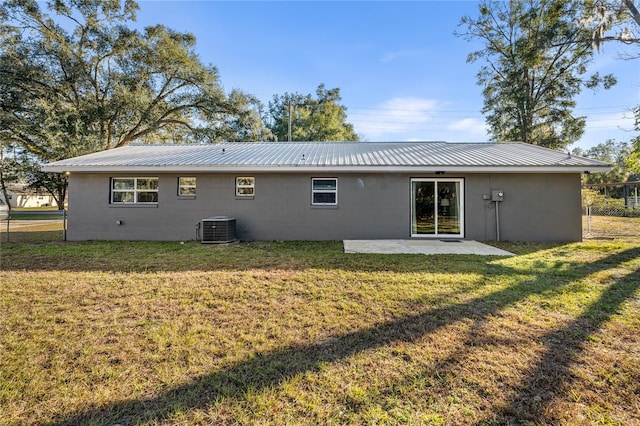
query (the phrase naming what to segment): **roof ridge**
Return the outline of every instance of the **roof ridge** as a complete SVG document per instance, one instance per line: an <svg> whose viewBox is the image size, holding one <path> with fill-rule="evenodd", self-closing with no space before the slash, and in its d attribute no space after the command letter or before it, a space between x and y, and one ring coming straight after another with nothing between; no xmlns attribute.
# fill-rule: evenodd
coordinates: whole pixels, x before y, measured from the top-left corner
<svg viewBox="0 0 640 426"><path fill-rule="evenodd" d="M468 145L473 144L483 145L498 144L524 144L518 141L510 142L482 141L449 141L425 140L423 141L222 141L210 143L153 143L133 142L122 147L132 146L139 147L202 147L223 145L250 145L254 144L271 145L280 145L289 144L296 145L311 144L357 145L372 145L379 144L400 145L441 144L447 144L449 145L462 144Z"/></svg>

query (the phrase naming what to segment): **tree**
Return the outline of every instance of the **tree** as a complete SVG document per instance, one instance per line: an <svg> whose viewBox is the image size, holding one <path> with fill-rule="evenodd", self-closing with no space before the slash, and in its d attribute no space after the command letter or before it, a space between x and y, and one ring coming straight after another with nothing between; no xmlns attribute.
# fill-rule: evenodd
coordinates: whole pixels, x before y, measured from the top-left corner
<svg viewBox="0 0 640 426"><path fill-rule="evenodd" d="M31 155L25 154L22 159L20 170L23 177L28 184L28 188L38 190L45 189L55 200L59 210L64 210L64 205L66 198L68 183L68 177L64 174L43 172L41 169L41 164L39 160Z"/></svg>
<svg viewBox="0 0 640 426"><path fill-rule="evenodd" d="M594 48L599 51L605 42L621 42L628 45L636 46L640 45L640 11L632 0L613 1L599 0L593 0L585 2L583 14L580 24L591 30L591 40ZM631 147L626 163L630 171L640 175L640 136L636 136L631 142ZM633 110L636 119L635 130L640 132L640 107L636 106ZM624 59L636 60L640 57L637 52L623 55Z"/></svg>
<svg viewBox="0 0 640 426"><path fill-rule="evenodd" d="M627 159L630 152L629 144L622 142L616 142L610 139L587 150L582 150L578 148L572 150L574 154L603 161L610 164L612 168L609 172L586 175L585 183L591 184L604 183L610 183L625 182L630 176L630 171L627 165Z"/></svg>
<svg viewBox="0 0 640 426"><path fill-rule="evenodd" d="M600 0L590 0L585 3L582 17L579 23L584 27L590 29L590 34L593 47L599 51L604 44L610 42L618 42L637 47L640 43L640 11L633 0L612 1ZM635 173L640 174L640 135L631 140L631 147L626 161L628 169ZM640 107L636 106L633 110L636 119L635 130L640 132ZM640 57L637 52L623 55L624 59L636 60Z"/></svg>
<svg viewBox="0 0 640 426"><path fill-rule="evenodd" d="M490 133L496 141L519 141L556 149L564 147L578 140L584 132L585 117L574 116L575 98L584 87L595 88L602 84L606 89L615 84L615 78L610 75L601 77L597 73L586 79L582 79L593 56L593 50L585 35L586 29L578 25L579 4L575 1L559 0L515 0L505 1L483 0L479 7L479 18L463 17L460 25L466 30L455 34L469 40L480 39L485 47L468 55L468 62L486 61L477 74L478 84L483 87L484 106L482 110L485 114Z"/></svg>
<svg viewBox="0 0 640 426"><path fill-rule="evenodd" d="M638 176L637 180L640 180L640 136L637 136L630 141L631 146L629 154L627 158L627 166L630 171ZM640 106L634 108L635 118L636 116L635 127L635 131L640 131Z"/></svg>
<svg viewBox="0 0 640 426"><path fill-rule="evenodd" d="M276 136L277 140L284 141L288 140L289 124L291 124L291 140L296 141L358 141L359 137L354 131L353 125L346 122L346 108L338 103L341 99L339 88L325 89L324 84L320 84L316 91L316 99L311 94L304 96L298 93L279 95L275 95L269 103L269 108L271 123L269 127L272 133Z"/></svg>
<svg viewBox="0 0 640 426"><path fill-rule="evenodd" d="M262 113L264 106L258 99L253 96L235 90L230 93L229 97L233 105L238 106L239 112L234 115L230 115L226 117L219 128L216 140L233 142L250 141L276 141L276 136L264 124Z"/></svg>
<svg viewBox="0 0 640 426"><path fill-rule="evenodd" d="M47 3L48 13L43 11L35 0L9 0L0 4L0 144L17 143L29 152L25 174L32 185L45 188L63 205L67 179L64 175L43 174L36 169L39 163L122 146L134 141L151 143L178 142L213 142L225 139L240 140L272 137L259 117L257 100L237 90L227 97L220 85L217 68L202 64L194 50L196 41L194 35L174 31L161 25L152 26L140 31L129 28L138 6L134 0L57 0Z"/></svg>
<svg viewBox="0 0 640 426"><path fill-rule="evenodd" d="M17 182L20 175L20 170L19 163L12 157L8 155L8 154L13 147L0 143L0 194L4 200L8 201L9 197L7 185L10 183ZM7 202L9 210L11 210L11 203Z"/></svg>
<svg viewBox="0 0 640 426"><path fill-rule="evenodd" d="M50 194L56 202L59 209L64 209L64 204L66 197L68 182L67 176L59 173L48 173L41 171L41 160L36 156L26 151L22 147L15 145L4 145L0 144L0 193L6 201L9 199L7 184L22 182L27 183L27 187L38 191L44 190ZM11 210L11 205L9 202L9 207Z"/></svg>
<svg viewBox="0 0 640 426"><path fill-rule="evenodd" d="M42 11L35 0L9 0L0 5L2 45L0 49L0 85L11 88L3 98L3 130L0 136L5 140L17 141L29 151L46 161L122 146L134 141L154 140L154 136L167 141L212 142L232 133L226 124L233 117L251 118L257 114L252 99L239 92L227 97L220 85L216 67L202 64L194 50L196 41L193 35L174 31L161 25L152 26L140 31L129 28L139 6L132 0L91 0L58 0L47 3L50 15ZM249 133L251 137L269 133L263 126L258 130L259 123L252 123L257 128Z"/></svg>
<svg viewBox="0 0 640 426"><path fill-rule="evenodd" d="M635 173L636 175L640 175L640 135L631 141L632 146L629 154L627 158L627 166L631 172Z"/></svg>
<svg viewBox="0 0 640 426"><path fill-rule="evenodd" d="M637 31L640 27L640 12L632 0L613 1L599 0L591 0L583 2L583 14L579 22L580 25L590 30L590 37L592 44L595 49L600 50L604 43L613 41L622 42L626 44L635 44L640 43L640 38Z"/></svg>

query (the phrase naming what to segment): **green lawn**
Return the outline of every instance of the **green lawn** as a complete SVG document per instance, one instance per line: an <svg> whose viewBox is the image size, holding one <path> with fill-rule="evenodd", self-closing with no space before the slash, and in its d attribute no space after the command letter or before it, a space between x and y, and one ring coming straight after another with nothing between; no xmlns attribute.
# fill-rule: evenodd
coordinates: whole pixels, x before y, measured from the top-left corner
<svg viewBox="0 0 640 426"><path fill-rule="evenodd" d="M63 216L64 212L51 207L42 207L38 208L16 208L12 209L11 214L11 220L31 220L35 221L40 220L63 220Z"/></svg>
<svg viewBox="0 0 640 426"><path fill-rule="evenodd" d="M501 244L518 255L510 258L463 256L380 255L344 254L339 242L307 243L256 242L221 246L200 244L103 242L73 243L21 240L0 245L0 425L122 424L508 424L640 424L640 241L615 239L563 245Z"/></svg>

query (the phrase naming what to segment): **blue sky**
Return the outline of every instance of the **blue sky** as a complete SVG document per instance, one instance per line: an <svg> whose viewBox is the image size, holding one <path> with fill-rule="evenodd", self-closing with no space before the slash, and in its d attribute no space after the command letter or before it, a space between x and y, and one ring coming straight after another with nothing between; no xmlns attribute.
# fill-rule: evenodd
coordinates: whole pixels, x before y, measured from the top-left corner
<svg viewBox="0 0 640 426"><path fill-rule="evenodd" d="M236 88L255 95L266 104L276 94L297 92L303 94L313 93L321 82L328 88L339 87L348 118L365 141L443 140L448 141L487 141L482 108L481 87L476 85L475 75L480 65L466 63L467 54L481 46L453 36L462 15L477 16L477 1L419 1L397 2L369 1L257 1L153 1L141 0L137 23L142 26L161 23L175 30L192 32L197 38L197 51L203 62L214 65L219 69L221 85L228 91ZM585 91L578 98L577 114L587 116L587 129L582 139L574 147L588 148L608 139L626 141L635 136L630 108L640 103L640 61L624 61L617 58L623 47L611 45L592 64L591 71L616 74L619 83L611 90Z"/></svg>

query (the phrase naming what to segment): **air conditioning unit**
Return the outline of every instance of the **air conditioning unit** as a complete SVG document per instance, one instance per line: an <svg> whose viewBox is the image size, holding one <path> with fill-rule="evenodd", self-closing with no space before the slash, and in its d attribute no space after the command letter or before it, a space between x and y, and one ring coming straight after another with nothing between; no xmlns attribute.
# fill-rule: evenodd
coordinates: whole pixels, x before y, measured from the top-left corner
<svg viewBox="0 0 640 426"><path fill-rule="evenodd" d="M236 219L228 216L216 216L201 220L201 230L202 234L201 243L228 243L236 241Z"/></svg>

